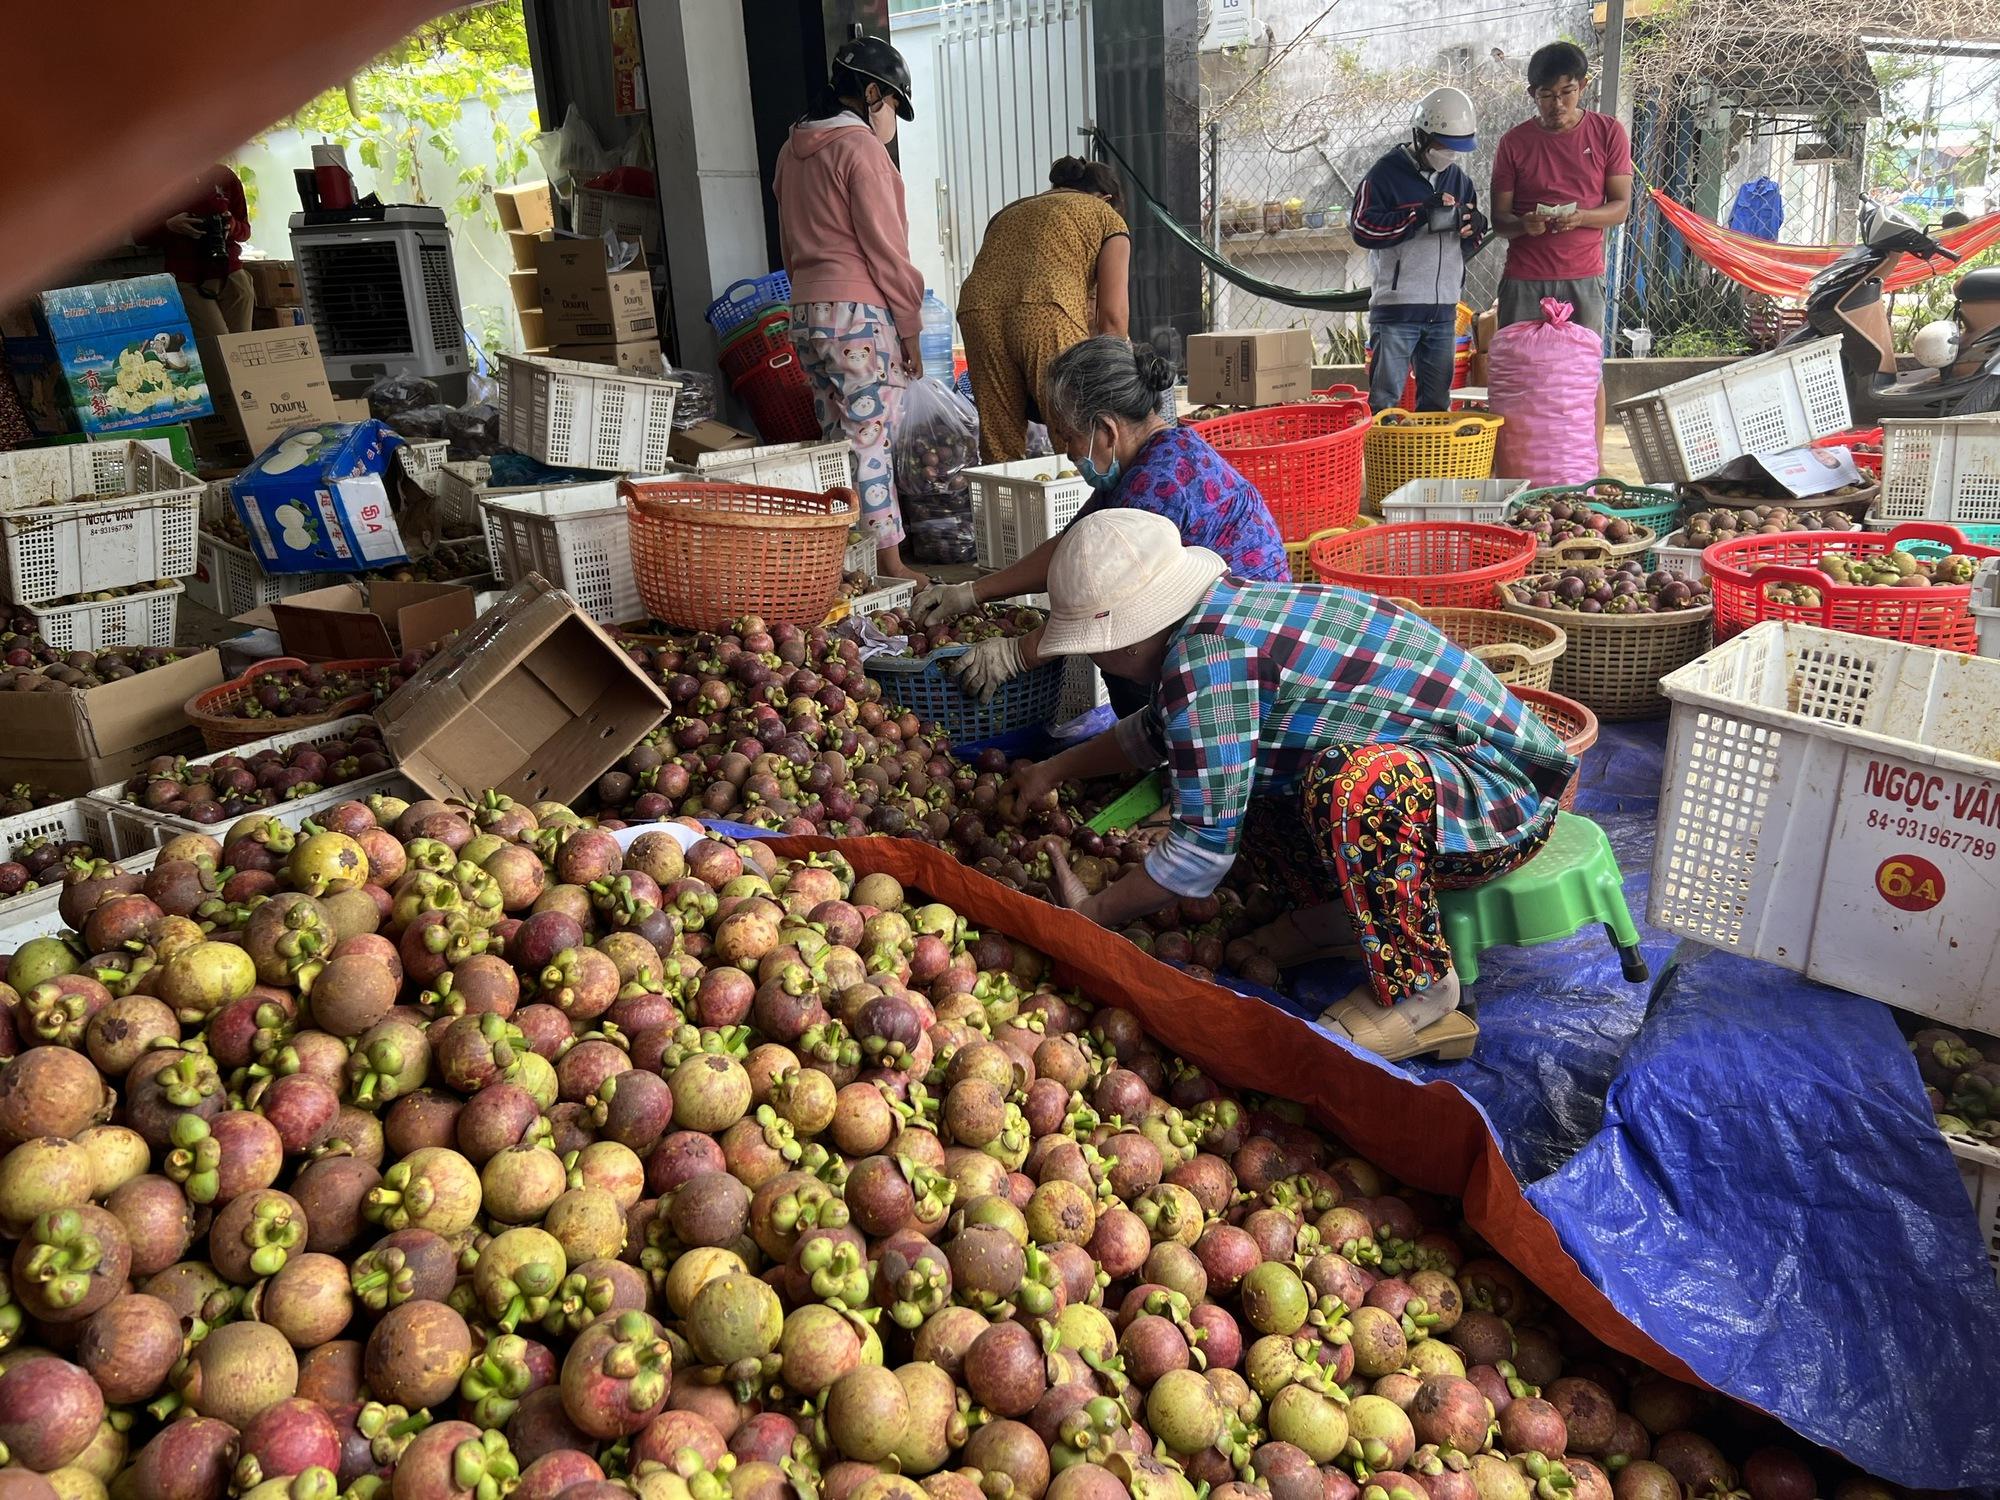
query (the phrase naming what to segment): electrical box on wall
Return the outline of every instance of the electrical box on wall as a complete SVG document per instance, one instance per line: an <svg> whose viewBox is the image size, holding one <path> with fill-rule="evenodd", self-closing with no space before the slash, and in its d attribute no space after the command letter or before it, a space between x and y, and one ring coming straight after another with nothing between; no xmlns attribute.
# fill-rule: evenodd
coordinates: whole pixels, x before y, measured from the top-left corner
<svg viewBox="0 0 2000 1500"><path fill-rule="evenodd" d="M1254 39L1261 31L1256 19L1253 0L1209 0L1209 21L1200 43L1202 51L1219 51L1241 45Z"/></svg>

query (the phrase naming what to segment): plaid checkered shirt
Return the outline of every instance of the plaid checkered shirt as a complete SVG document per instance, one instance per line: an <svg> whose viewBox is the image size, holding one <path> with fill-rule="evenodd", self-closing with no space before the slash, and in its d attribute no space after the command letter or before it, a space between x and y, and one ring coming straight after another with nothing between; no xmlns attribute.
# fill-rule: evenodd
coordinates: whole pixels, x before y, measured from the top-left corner
<svg viewBox="0 0 2000 1500"><path fill-rule="evenodd" d="M1293 794L1308 763L1331 746L1395 743L1421 754L1437 783L1437 845L1441 853L1484 853L1512 846L1552 811L1575 763L1553 732L1478 661L1424 620L1369 595L1334 586L1260 583L1225 576L1172 635L1150 705L1117 725L1121 745L1138 766L1166 766L1172 819L1168 837L1147 856L1147 869L1160 884L1182 896L1206 895L1231 867L1251 797Z"/></svg>

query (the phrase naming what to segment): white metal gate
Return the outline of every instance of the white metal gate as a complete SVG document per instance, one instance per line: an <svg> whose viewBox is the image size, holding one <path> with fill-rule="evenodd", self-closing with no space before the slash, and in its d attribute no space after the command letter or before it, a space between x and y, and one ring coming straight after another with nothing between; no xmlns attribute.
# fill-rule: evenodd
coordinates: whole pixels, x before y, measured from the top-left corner
<svg viewBox="0 0 2000 1500"><path fill-rule="evenodd" d="M1009 201L1045 189L1049 166L1059 156L1084 154L1084 142L1076 132L1091 119L1093 64L1088 0L947 0L940 8L936 72L941 86L944 173L937 185L939 216L954 305L958 288L968 273L988 219Z"/></svg>

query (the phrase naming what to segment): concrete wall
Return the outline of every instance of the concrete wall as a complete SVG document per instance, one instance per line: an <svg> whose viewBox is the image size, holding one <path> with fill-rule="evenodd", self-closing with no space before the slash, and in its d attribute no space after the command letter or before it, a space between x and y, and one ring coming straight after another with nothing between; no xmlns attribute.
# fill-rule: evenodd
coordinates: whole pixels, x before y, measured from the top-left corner
<svg viewBox="0 0 2000 1500"><path fill-rule="evenodd" d="M1605 361L1604 376L1608 406L1680 381L1715 371L1735 362L1732 358L1647 359L1617 358ZM1313 374L1313 386L1319 391L1340 383L1364 389L1368 388L1365 367L1358 365L1316 365Z"/></svg>

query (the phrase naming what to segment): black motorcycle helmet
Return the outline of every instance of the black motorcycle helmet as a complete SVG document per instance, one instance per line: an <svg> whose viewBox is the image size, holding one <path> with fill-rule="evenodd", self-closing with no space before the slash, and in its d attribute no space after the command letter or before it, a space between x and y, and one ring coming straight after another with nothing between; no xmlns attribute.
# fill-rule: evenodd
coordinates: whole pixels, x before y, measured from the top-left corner
<svg viewBox="0 0 2000 1500"><path fill-rule="evenodd" d="M842 44L834 56L832 67L837 82L842 70L878 84L895 96L898 117L906 122L914 119L909 68L901 55L887 40L869 35L859 35Z"/></svg>

